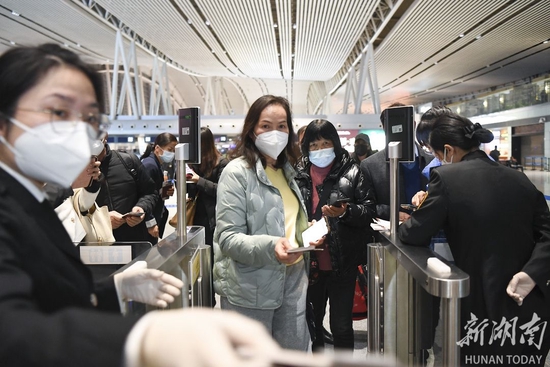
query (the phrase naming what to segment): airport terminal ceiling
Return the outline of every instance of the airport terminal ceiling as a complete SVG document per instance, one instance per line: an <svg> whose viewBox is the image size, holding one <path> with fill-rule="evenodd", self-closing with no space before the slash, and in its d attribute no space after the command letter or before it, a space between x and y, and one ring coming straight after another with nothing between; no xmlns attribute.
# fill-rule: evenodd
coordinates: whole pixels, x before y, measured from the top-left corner
<svg viewBox="0 0 550 367"><path fill-rule="evenodd" d="M0 53L16 45L32 45L45 42L61 43L85 56L88 61L101 65L114 63L116 31L120 28L128 45L132 37L138 44L137 58L141 74L151 74L154 53L167 61L170 86L179 97L183 106L204 106L209 83L215 83L223 107L210 114L227 115L242 115L256 98L264 94L282 95L289 99L296 115L327 113L342 113L350 68L355 68L355 79L360 77L360 59L370 40L372 45L381 107L397 101L415 105L461 95L475 94L495 86L550 72L550 0L413 0L393 1L367 0L230 0L0 0ZM364 90L361 113L373 113L368 85Z"/></svg>

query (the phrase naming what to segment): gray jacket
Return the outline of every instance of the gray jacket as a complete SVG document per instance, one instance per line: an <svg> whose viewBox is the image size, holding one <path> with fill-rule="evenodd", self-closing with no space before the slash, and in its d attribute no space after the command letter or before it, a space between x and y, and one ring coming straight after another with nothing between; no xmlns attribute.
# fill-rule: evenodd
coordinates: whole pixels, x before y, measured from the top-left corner
<svg viewBox="0 0 550 367"><path fill-rule="evenodd" d="M282 305L286 266L277 260L274 249L278 239L285 236L285 218L282 198L278 190L271 184L259 159L251 169L243 158L237 158L229 163L223 171L218 184L216 212L217 225L214 235L214 288L217 293L228 298L229 303L243 307L259 309L274 309ZM301 234L307 227L307 215L300 192L294 179L296 172L288 162L283 169L290 187L299 200L300 208L296 225L297 241L302 246Z"/></svg>

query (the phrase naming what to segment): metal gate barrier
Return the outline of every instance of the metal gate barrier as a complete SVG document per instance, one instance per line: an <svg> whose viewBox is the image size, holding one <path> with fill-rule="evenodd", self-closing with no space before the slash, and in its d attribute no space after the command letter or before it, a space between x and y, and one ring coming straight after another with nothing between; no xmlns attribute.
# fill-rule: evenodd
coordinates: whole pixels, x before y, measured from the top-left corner
<svg viewBox="0 0 550 367"><path fill-rule="evenodd" d="M168 305L168 309L191 307L212 307L212 282L211 259L211 246L205 245L204 226L188 226L185 240L174 232L149 250L138 256L116 272L123 271L138 261L146 261L147 268L161 270L182 280L184 284L181 295L175 298L174 302ZM146 311L157 310L154 306L145 305ZM135 307L129 307L130 311Z"/></svg>

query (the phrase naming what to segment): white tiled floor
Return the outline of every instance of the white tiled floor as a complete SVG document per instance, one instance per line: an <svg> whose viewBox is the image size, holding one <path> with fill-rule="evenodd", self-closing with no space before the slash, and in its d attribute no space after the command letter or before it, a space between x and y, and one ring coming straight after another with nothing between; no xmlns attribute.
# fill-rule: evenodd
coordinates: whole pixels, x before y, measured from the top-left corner
<svg viewBox="0 0 550 367"><path fill-rule="evenodd" d="M547 202L550 197L550 172L537 170L527 170L523 170L526 175L537 188L540 191L547 197Z"/></svg>

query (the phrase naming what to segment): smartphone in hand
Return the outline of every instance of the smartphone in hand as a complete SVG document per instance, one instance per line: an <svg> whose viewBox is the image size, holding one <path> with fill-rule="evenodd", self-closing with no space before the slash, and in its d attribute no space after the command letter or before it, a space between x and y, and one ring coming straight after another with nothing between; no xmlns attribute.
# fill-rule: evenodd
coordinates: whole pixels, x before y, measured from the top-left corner
<svg viewBox="0 0 550 367"><path fill-rule="evenodd" d="M314 246L307 246L305 247L301 247L289 249L285 252L290 253L298 253L310 251L323 251L323 248L318 248Z"/></svg>
<svg viewBox="0 0 550 367"><path fill-rule="evenodd" d="M418 207L412 204L401 204L401 208L407 211L411 211L411 212L416 210L417 208Z"/></svg>
<svg viewBox="0 0 550 367"><path fill-rule="evenodd" d="M192 168L187 165L186 166L186 179L189 180L192 178L195 173Z"/></svg>
<svg viewBox="0 0 550 367"><path fill-rule="evenodd" d="M336 207L342 207L344 203L347 203L351 200L348 198L339 198L335 200L331 200L328 205Z"/></svg>
<svg viewBox="0 0 550 367"><path fill-rule="evenodd" d="M168 190L170 190L174 185L174 180L167 180L162 183L161 192L161 198L165 200L166 199L169 197L168 194Z"/></svg>
<svg viewBox="0 0 550 367"><path fill-rule="evenodd" d="M123 218L130 217L139 217L145 214L146 213L138 212L129 212L125 214L121 217Z"/></svg>

